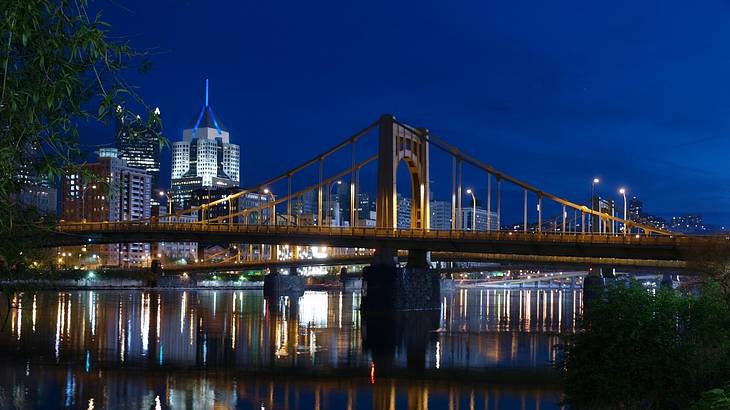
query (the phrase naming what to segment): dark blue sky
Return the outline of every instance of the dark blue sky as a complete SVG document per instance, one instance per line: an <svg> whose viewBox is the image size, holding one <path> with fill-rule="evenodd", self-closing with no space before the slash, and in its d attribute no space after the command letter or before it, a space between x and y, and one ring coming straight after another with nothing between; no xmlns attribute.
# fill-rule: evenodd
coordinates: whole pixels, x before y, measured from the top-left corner
<svg viewBox="0 0 730 410"><path fill-rule="evenodd" d="M251 2L98 0L93 7L101 8L117 34L126 34L137 48L154 47L160 52L152 58L152 72L131 78L146 101L162 110L166 136L174 142L202 106L204 78L211 78L211 105L242 149L243 186L267 179L332 145L387 112L413 125L423 126L480 159L544 189L577 201L586 200L593 175L602 177L601 191L618 199L616 191L622 184L645 202L647 211L665 216L700 211L710 223L730 223L730 170L726 160L730 146L730 1L499 2L483 1ZM441 185L450 190L450 168L432 171L437 196ZM111 142L114 130L107 129L84 135L86 143ZM169 150L163 154L163 180L169 180Z"/></svg>

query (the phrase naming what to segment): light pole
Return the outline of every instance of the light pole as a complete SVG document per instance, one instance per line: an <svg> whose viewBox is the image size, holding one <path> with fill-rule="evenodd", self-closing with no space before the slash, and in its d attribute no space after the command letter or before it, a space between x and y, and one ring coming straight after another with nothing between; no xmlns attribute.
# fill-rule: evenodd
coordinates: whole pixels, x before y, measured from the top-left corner
<svg viewBox="0 0 730 410"><path fill-rule="evenodd" d="M595 211L594 206L595 186L600 183L600 179L597 177L592 178L591 189L590 204L592 212L593 211ZM593 221L595 220L595 216L591 214L591 231L593 231ZM599 229L600 227L600 218L599 220Z"/></svg>
<svg viewBox="0 0 730 410"><path fill-rule="evenodd" d="M623 198L624 208L623 216L624 220L624 235L627 235L628 231L627 207L626 191L627 190L623 187L619 189L619 193L621 194Z"/></svg>
<svg viewBox="0 0 730 410"><path fill-rule="evenodd" d="M271 198L272 206L272 210L270 218L270 224L276 225L276 212L275 197L269 188L265 188L262 192L266 195L269 195ZM278 260L278 245L270 245L270 260ZM260 217L262 215L260 209L259 213ZM261 249L263 254L263 246Z"/></svg>
<svg viewBox="0 0 730 410"><path fill-rule="evenodd" d="M81 200L82 204L81 211L82 222L86 223L85 206L85 198L86 192L89 187L86 183L85 185L84 183L81 196ZM95 184L91 186L92 189L96 189L97 187Z"/></svg>
<svg viewBox="0 0 730 410"><path fill-rule="evenodd" d="M167 214L170 215L172 214L172 199L169 192L162 190L158 193L160 197L166 197L167 205Z"/></svg>
<svg viewBox="0 0 730 410"><path fill-rule="evenodd" d="M472 225L471 229L472 231L476 231L476 199L472 189L468 189L467 188L466 193L471 195L472 199Z"/></svg>
<svg viewBox="0 0 730 410"><path fill-rule="evenodd" d="M270 224L276 225L276 205L274 204L275 200L275 197L273 193L267 188L266 187L263 191L264 195L268 195L271 197L272 207L272 212L270 218Z"/></svg>
<svg viewBox="0 0 730 410"><path fill-rule="evenodd" d="M330 184L327 193L327 204L328 208L332 208L331 209L329 213L329 224L327 225L331 226L334 212L334 207L333 209L331 201L332 195L332 190L333 186L342 184L342 180L338 180L331 183Z"/></svg>

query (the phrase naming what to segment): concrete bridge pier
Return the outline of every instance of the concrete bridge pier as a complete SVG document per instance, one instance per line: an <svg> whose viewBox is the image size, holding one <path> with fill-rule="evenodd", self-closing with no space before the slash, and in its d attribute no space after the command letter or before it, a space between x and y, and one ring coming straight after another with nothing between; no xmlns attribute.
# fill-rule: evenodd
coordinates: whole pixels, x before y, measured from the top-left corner
<svg viewBox="0 0 730 410"><path fill-rule="evenodd" d="M362 275L354 273L349 273L345 267L342 267L339 274L339 278L342 285L343 290L347 292L358 291L362 289Z"/></svg>
<svg viewBox="0 0 730 410"><path fill-rule="evenodd" d="M666 287L670 289L673 289L675 280L678 283L679 279L678 275L673 275L669 273L662 273L662 278L660 282L660 287Z"/></svg>
<svg viewBox="0 0 730 410"><path fill-rule="evenodd" d="M362 314L362 344L364 349L370 352L375 368L376 377L388 376L390 372L398 367L397 356L405 353L407 369L412 370L423 370L426 366L427 347L430 341L439 337L432 332L439 327L440 312L436 310L420 311L374 311L364 310Z"/></svg>
<svg viewBox="0 0 730 410"><path fill-rule="evenodd" d="M605 287L606 281L603 275L603 268L589 268L589 274L584 277L583 284L583 298L585 302L589 302L598 298L602 292L604 287Z"/></svg>
<svg viewBox="0 0 730 410"><path fill-rule="evenodd" d="M362 309L376 311L421 310L431 310L440 308L440 274L435 270L430 268L430 251L409 251L408 262L404 268L397 265L397 249L377 249L373 263L363 269L363 288Z"/></svg>
<svg viewBox="0 0 730 410"><path fill-rule="evenodd" d="M288 268L288 274L281 274L278 269L274 267L270 268L269 273L264 276L264 297L276 297L284 295L289 296L301 296L304 292L304 278L298 272L296 267L292 266Z"/></svg>

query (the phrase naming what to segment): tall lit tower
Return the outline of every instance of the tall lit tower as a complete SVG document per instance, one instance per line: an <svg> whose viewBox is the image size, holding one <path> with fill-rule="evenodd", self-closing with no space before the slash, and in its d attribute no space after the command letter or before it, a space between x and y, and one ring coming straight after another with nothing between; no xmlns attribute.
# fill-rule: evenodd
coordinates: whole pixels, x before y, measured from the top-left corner
<svg viewBox="0 0 730 410"><path fill-rule="evenodd" d="M230 143L228 129L218 120L209 103L209 84L206 78L205 95L205 102L199 113L187 129L183 130L183 140L173 143L172 180L173 203L176 209L184 209L188 207L191 195L194 190L207 187L211 189L238 186L240 169L240 149L238 145Z"/></svg>
<svg viewBox="0 0 730 410"><path fill-rule="evenodd" d="M122 107L118 106L116 110L116 145L119 157L125 161L129 167L145 170L152 176L152 188L156 190L159 186L160 156L159 121L153 117L147 121L156 128L149 129L147 124L143 122L139 115L135 116L128 115ZM157 108L149 115L159 117L161 111Z"/></svg>

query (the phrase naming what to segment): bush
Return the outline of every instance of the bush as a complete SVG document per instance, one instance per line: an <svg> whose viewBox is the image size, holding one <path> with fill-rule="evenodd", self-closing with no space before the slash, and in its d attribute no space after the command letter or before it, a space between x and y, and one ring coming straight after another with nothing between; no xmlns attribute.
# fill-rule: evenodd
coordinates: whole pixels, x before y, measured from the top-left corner
<svg viewBox="0 0 730 410"><path fill-rule="evenodd" d="M689 408L692 410L726 410L730 409L730 385L724 389L719 388L710 390L702 394L701 399Z"/></svg>
<svg viewBox="0 0 730 410"><path fill-rule="evenodd" d="M565 370L565 402L574 408L685 408L704 391L723 384L730 373L730 310L718 285L714 283L705 286L697 297L667 289L649 291L636 282L628 284L613 284L602 290L594 300L586 302L582 323L583 330L571 337L561 347L560 364Z"/></svg>

